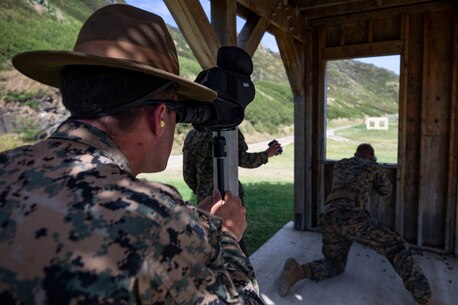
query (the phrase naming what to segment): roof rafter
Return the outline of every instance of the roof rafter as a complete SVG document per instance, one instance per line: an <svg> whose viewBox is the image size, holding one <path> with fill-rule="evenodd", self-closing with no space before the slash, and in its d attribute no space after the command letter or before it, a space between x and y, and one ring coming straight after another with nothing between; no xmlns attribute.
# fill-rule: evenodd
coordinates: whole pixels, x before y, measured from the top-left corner
<svg viewBox="0 0 458 305"><path fill-rule="evenodd" d="M184 1L178 0L164 0L165 3L189 45L194 55L203 69L208 69L215 66L217 52L221 45L199 1L197 0L188 0Z"/></svg>
<svg viewBox="0 0 458 305"><path fill-rule="evenodd" d="M306 20L300 15L299 11L287 3L287 1L281 0L266 0L262 1L250 0L237 0L238 3L257 15L270 21L270 24L274 27L280 30L291 34L293 38L303 43L305 42L305 28Z"/></svg>
<svg viewBox="0 0 458 305"><path fill-rule="evenodd" d="M342 15L344 11L346 15L357 12L379 10L385 8L391 8L404 6L414 4L433 2L430 0L382 0L384 1L376 0L348 0L344 1L330 0L327 1L307 0L301 1L294 1L297 5L297 9L300 10L301 14L305 16L309 19L314 19Z"/></svg>
<svg viewBox="0 0 458 305"><path fill-rule="evenodd" d="M236 20L236 2L229 0L211 0L211 23L213 28L215 32L218 37L221 44L227 46L231 46L236 45L237 41Z"/></svg>
<svg viewBox="0 0 458 305"><path fill-rule="evenodd" d="M264 34L268 28L270 23L265 18L253 15L247 21L239 34L237 38L237 45L242 48L252 57L258 46Z"/></svg>
<svg viewBox="0 0 458 305"><path fill-rule="evenodd" d="M282 31L277 31L275 35L287 76L292 89L295 96L299 96L303 95L303 88L304 84L303 80L304 76L304 61L302 56L300 55L305 53L304 52L305 45L301 43L296 43L292 36Z"/></svg>

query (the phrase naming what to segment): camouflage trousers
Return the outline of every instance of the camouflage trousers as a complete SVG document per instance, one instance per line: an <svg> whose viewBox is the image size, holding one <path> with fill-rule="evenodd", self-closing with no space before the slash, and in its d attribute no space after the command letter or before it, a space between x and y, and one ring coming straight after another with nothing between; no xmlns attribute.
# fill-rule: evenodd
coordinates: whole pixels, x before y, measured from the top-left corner
<svg viewBox="0 0 458 305"><path fill-rule="evenodd" d="M387 258L396 271L401 277L405 286L418 303L425 303L430 298L431 294L430 286L419 265L415 262L410 250L406 245L404 241L398 234L376 219L370 216L367 210L357 210L341 207L321 215L320 223L323 245L321 250L325 258L308 263L311 269L311 279L316 281L335 276L344 272L347 262L349 252L353 242L357 242L374 250Z"/></svg>

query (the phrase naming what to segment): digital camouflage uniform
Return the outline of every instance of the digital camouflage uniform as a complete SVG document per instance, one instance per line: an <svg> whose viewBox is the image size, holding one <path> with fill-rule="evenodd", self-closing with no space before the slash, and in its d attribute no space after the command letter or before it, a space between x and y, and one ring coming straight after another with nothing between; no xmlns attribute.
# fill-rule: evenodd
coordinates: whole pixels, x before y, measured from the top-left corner
<svg viewBox="0 0 458 305"><path fill-rule="evenodd" d="M196 195L198 202L200 202L208 196L212 195L214 186L213 173L213 146L212 144L213 136L211 131L199 131L192 129L186 136L183 147L183 176L185 181L191 189ZM239 166L245 168L256 168L268 162L268 156L266 151L253 153L247 153L248 146L242 133L238 129L238 152ZM243 202L244 190L242 185L239 180L239 196Z"/></svg>
<svg viewBox="0 0 458 305"><path fill-rule="evenodd" d="M221 221L181 200L180 195L170 187L137 179L132 176L127 160L113 141L98 129L77 121L67 121L46 140L35 145L18 148L0 154L0 305L17 304L215 304L262 304L252 267L231 233L221 232Z"/></svg>
<svg viewBox="0 0 458 305"><path fill-rule="evenodd" d="M373 187L381 196L387 196L391 194L391 184L385 172L376 162L358 157L348 158L336 163L333 174L332 192L349 192L356 195L356 199L352 200L344 198L335 199L327 202L320 220L320 227L323 238L323 250L324 258L310 263L311 279L317 281L332 277L344 272L347 262L348 255L351 246L354 241L371 248L387 258L403 280L406 287L418 302L426 302L432 294L428 282L420 268L414 260L410 250L400 236L378 220L370 216L365 207L369 200L370 192Z"/></svg>

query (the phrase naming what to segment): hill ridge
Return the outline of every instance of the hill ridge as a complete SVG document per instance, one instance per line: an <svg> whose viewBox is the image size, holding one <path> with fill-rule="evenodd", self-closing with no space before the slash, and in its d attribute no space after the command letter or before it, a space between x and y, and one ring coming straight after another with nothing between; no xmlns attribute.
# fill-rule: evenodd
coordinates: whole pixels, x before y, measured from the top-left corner
<svg viewBox="0 0 458 305"><path fill-rule="evenodd" d="M11 69L10 58L18 52L41 49L64 49L71 50L82 23L94 10L108 3L124 3L124 1L82 0L77 2L68 0L3 0L0 6L0 35L5 38L0 41L0 91L2 108L6 109L5 105L12 102L30 107L40 107L39 102L47 96L58 100L59 96L54 90L27 79ZM328 81L334 84L326 93L328 98L327 113L329 119L361 117L365 115L382 115L388 113L397 113L397 95L398 77L388 70L352 60L328 62ZM239 127L246 133L266 137L270 135L279 136L290 134L293 129L293 96L280 55L266 48L261 44L253 55L254 70L252 77L258 93L253 101L246 109L245 120ZM167 25L176 44L179 57L181 76L192 80L197 76L201 69L190 48L178 28ZM177 128L178 135L187 132L186 127ZM42 11L36 9L37 5L45 5Z"/></svg>

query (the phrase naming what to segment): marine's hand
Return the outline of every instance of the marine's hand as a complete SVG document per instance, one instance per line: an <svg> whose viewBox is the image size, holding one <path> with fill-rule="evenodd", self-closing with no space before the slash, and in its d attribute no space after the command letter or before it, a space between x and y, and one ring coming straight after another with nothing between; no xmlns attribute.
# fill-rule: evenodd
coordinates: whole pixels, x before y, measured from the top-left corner
<svg viewBox="0 0 458 305"><path fill-rule="evenodd" d="M198 204L198 208L199 208L208 212L210 212L210 211L214 204L221 201L221 195L219 191L215 189L214 191L213 189L213 196L208 196Z"/></svg>
<svg viewBox="0 0 458 305"><path fill-rule="evenodd" d="M222 230L232 233L236 237L237 241L240 241L247 226L246 221L246 209L242 204L240 198L232 195L231 191L226 191L224 200L221 200L221 196L219 192L215 193L214 191L213 201L214 203L210 209L210 213L216 215L222 219Z"/></svg>
<svg viewBox="0 0 458 305"><path fill-rule="evenodd" d="M266 151L269 158L271 157L282 153L282 147L280 143L278 141L274 140L270 142L269 145L268 149Z"/></svg>
<svg viewBox="0 0 458 305"><path fill-rule="evenodd" d="M214 204L213 198L212 196L208 196L198 204L198 206L199 208L208 212L210 212L211 208ZM219 197L221 197L220 195ZM219 192L218 193L219 195Z"/></svg>

